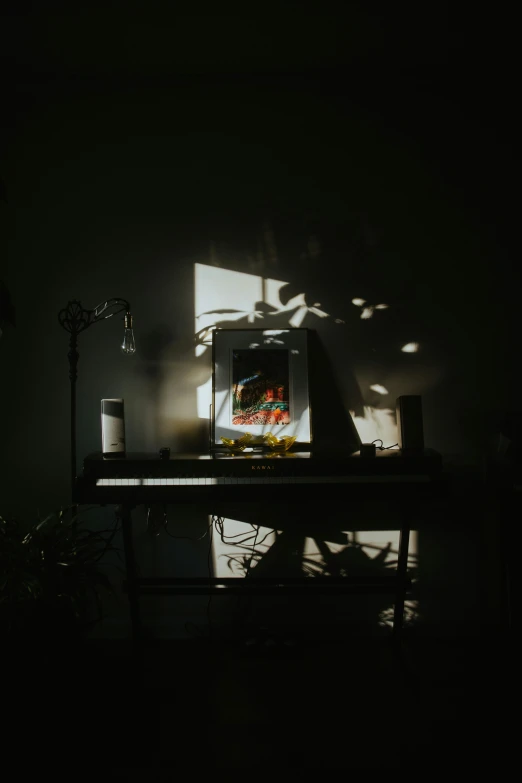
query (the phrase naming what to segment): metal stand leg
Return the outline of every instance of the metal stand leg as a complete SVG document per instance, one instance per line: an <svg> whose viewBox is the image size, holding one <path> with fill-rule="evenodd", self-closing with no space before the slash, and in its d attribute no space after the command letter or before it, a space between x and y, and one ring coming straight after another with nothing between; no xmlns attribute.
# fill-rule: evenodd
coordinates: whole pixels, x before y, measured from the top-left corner
<svg viewBox="0 0 522 783"><path fill-rule="evenodd" d="M119 514L121 518L127 578L127 588L130 612L132 638L134 642L139 641L142 635L139 600L139 592L138 588L136 563L134 553L132 530L132 522L131 507L124 505L119 507Z"/></svg>
<svg viewBox="0 0 522 783"><path fill-rule="evenodd" d="M397 579L393 625L393 640L400 643L402 635L406 587L409 546L410 531L411 530L409 517L403 517L403 522L401 526L399 544L398 561L396 574Z"/></svg>

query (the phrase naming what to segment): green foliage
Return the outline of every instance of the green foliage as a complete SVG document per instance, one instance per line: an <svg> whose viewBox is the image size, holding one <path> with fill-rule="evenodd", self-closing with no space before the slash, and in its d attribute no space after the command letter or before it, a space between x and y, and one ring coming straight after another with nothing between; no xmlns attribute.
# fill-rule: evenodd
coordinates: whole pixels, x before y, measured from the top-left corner
<svg viewBox="0 0 522 783"><path fill-rule="evenodd" d="M102 617L102 594L112 592L112 584L99 564L104 554L110 550L117 551L112 542L117 528L99 531L87 529L72 506L50 514L26 532L17 520L6 520L0 516L0 616L1 630L11 635L31 635L45 633L63 634L80 633Z"/></svg>

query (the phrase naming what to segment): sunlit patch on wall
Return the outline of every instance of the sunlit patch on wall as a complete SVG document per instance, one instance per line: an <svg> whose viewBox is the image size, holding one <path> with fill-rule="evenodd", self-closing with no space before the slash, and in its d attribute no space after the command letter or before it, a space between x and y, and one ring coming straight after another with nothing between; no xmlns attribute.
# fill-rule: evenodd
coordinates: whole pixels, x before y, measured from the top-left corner
<svg viewBox="0 0 522 783"><path fill-rule="evenodd" d="M377 439L381 439L385 447L395 444L397 440L397 428L393 410L388 408L384 409L380 409L369 406L364 406L364 417L356 416L354 411L350 411L351 415L360 437L363 443L369 443Z"/></svg>
<svg viewBox="0 0 522 783"><path fill-rule="evenodd" d="M318 318L325 318L330 315L322 310L318 302L309 307L306 302L305 293L299 293L283 304L281 300L280 292L287 282L252 274L239 272L204 264L195 263L195 357L203 357L212 345L212 334L215 328L224 323L238 324L238 328L253 326L267 328L263 339L266 344L279 344L278 336L285 330L270 329L270 319L274 316L288 316L288 326L294 328L300 327L308 315ZM211 377L198 387L197 396L198 418L208 418L211 404Z"/></svg>
<svg viewBox="0 0 522 783"><path fill-rule="evenodd" d="M210 419L210 409L212 397L212 376L210 376L206 382L198 387L197 388L197 409L199 418Z"/></svg>
<svg viewBox="0 0 522 783"><path fill-rule="evenodd" d="M263 298L263 279L258 276L224 269L202 264L195 264L195 316L196 356L200 356L211 344L213 327L221 321L237 321L244 319L251 324L263 316L256 307Z"/></svg>
<svg viewBox="0 0 522 783"><path fill-rule="evenodd" d="M375 305L368 305L365 299L359 298L355 298L351 300L355 306L363 308L361 313L360 318L364 320L368 319L372 317L375 310L379 310L388 309L389 305L383 303Z"/></svg>
<svg viewBox="0 0 522 783"><path fill-rule="evenodd" d="M407 353L413 353L418 352L419 348L419 343L417 342L410 342L401 347L401 351Z"/></svg>
<svg viewBox="0 0 522 783"><path fill-rule="evenodd" d="M329 313L323 310L320 303L316 302L311 306L307 305L305 292L298 293L283 304L284 297L281 291L289 282L249 273L238 272L206 264L195 263L195 355L208 362L209 377L197 389L198 416L205 419L209 418L212 395L210 349L213 330L223 324L240 328L253 327L267 329L263 337L266 344L277 345L279 330L270 328L272 319L277 316L291 328L298 328L313 322L329 317ZM392 411L366 407L364 417L357 417L351 412L357 430L363 441L370 441L379 438L387 445L396 442L396 428ZM388 309L388 304L370 305L364 298L352 298L352 303L361 309L362 320L373 317L374 311ZM384 395L388 394L387 388L380 384L371 386L371 391ZM344 319L335 318L334 322L339 325L345 325Z"/></svg>
<svg viewBox="0 0 522 783"><path fill-rule="evenodd" d="M214 576L219 577L244 577L250 570L252 574L256 564L268 551L275 542L277 537L282 532L261 526L227 518L220 521L221 529L214 534L213 541L213 554Z"/></svg>
<svg viewBox="0 0 522 783"><path fill-rule="evenodd" d="M292 575L312 578L320 576L385 576L394 572L398 560L399 530L352 531L340 530L327 538L303 536L301 547L296 548L295 538L292 539L292 550L284 551L284 531L227 518L220 520L220 529L213 539L213 564L214 576L243 578L248 574L254 576L257 571L264 576L285 576L278 569L278 564L285 560L285 554L294 559ZM391 626L393 619L393 599L386 597L372 620L378 625ZM415 582L417 567L417 532L411 531L408 558L408 565L411 577ZM413 621L418 615L417 601L409 601L405 610L405 621Z"/></svg>

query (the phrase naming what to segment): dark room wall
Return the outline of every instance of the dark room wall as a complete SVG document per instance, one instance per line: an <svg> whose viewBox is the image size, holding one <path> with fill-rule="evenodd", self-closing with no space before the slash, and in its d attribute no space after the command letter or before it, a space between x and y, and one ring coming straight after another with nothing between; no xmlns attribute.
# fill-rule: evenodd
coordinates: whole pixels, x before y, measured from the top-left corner
<svg viewBox="0 0 522 783"><path fill-rule="evenodd" d="M30 312L2 344L3 372L12 376L16 390L2 386L13 408L5 425L13 476L8 485L19 503L18 468L23 463L35 477L34 496L57 500L66 494L64 465L67 459L68 421L67 334L58 326L57 313L73 297L89 308L109 296L122 296L132 302L138 351L133 358L122 357L117 349L122 327L114 319L81 335L78 392L78 458L100 447L99 399L118 395L125 397L128 449L155 450L164 444L178 450L206 447L207 424L197 417L195 388L210 376L210 350L196 360L194 353L195 317L194 264L198 263L286 281L287 298L303 292L308 307L318 303L326 318L307 311L301 325L317 330L330 358L345 408L355 414L360 435L378 437L387 415L393 432L395 400L399 394L423 394L427 445L446 453L475 454L476 446L466 429L468 412L495 407L495 379L482 370L491 360L496 326L491 315L492 262L483 251L471 214L462 209L435 164L393 130L393 117L375 117L357 105L302 85L278 89L240 85L147 91L93 92L44 100L31 111L11 148L5 175L8 193L9 285L20 312ZM352 298L389 305L365 320ZM415 341L419 353L402 353L401 347ZM217 313L214 322L225 323L226 315ZM254 326L275 323L266 316ZM238 308L230 290L230 310ZM369 389L377 383L387 394Z"/></svg>
<svg viewBox="0 0 522 783"><path fill-rule="evenodd" d="M299 296L295 309L273 317L274 303L260 302L254 326L284 326L298 310L301 325L316 331L332 371L340 407L351 413L362 441L381 437L388 446L396 442L395 401L400 394L422 394L426 443L455 463L480 465L486 448L489 419L509 404L507 347L511 316L503 305L510 252L501 245L494 250L495 220L488 224L474 186L495 153L496 136L468 134L473 123L458 100L445 99L425 85L372 99L372 87L352 89L343 76L336 79L185 79L166 86L120 86L101 80L81 85L43 86L25 102L20 98L1 170L7 197L2 203L2 224L8 247L0 278L7 280L17 311L17 325L0 340L2 514L16 514L27 520L69 501L69 425L68 336L58 323L58 312L75 297L87 308L115 295L133 303L137 355L125 358L118 349L123 324L116 317L80 335L78 393L78 470L85 455L101 448L100 400L105 397L125 398L127 447L129 451L203 450L208 444L208 420L198 414L198 390L211 375L210 349L201 346L197 356L198 324L249 325L242 278L283 280L280 306ZM454 541L453 572L469 606L465 627L476 621L477 539L464 529ZM205 288L204 267L222 270L222 280L231 284L225 311L206 316L201 303L215 301L211 283ZM418 545L433 583L439 586L445 539L431 533ZM206 544L185 551L177 566L206 569ZM169 563L169 554L158 555L147 541L148 564L159 569ZM333 420L326 436L335 437L338 423ZM456 609L451 628L463 622ZM400 350L413 342L418 352ZM196 291L196 266L202 274ZM372 317L360 318L368 307Z"/></svg>

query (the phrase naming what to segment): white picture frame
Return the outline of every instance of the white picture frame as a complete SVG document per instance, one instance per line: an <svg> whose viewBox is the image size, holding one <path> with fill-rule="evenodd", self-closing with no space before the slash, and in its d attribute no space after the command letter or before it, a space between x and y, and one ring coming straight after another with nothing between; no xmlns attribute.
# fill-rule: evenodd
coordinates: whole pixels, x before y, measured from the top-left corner
<svg viewBox="0 0 522 783"><path fill-rule="evenodd" d="M212 347L212 389L211 448L223 447L222 437L236 439L248 432L257 438L271 432L279 437L283 435L296 437L296 444L312 444L312 427L309 388L308 354L309 346L309 330L305 328L271 329L218 329L213 330Z"/></svg>

